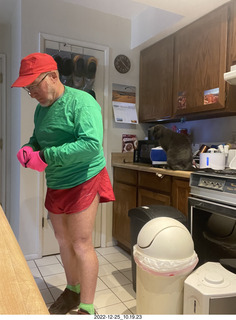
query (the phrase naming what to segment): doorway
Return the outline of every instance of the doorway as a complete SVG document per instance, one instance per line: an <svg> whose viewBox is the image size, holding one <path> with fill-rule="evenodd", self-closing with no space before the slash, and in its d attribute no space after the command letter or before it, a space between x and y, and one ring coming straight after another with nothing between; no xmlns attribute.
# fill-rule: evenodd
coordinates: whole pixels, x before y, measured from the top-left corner
<svg viewBox="0 0 236 320"><path fill-rule="evenodd" d="M6 59L4 54L0 54L0 204L5 212L6 195L6 191L5 193L6 187L6 142L5 144L6 138L6 81L5 83L6 75Z"/></svg>
<svg viewBox="0 0 236 320"><path fill-rule="evenodd" d="M59 38L47 35L43 35L41 41L41 51L49 53L54 51L58 52L62 50L68 53L79 54L86 56L91 56L96 58L98 62L95 80L93 87L97 100L102 109L102 114L104 120L105 117L104 111L105 99L105 79L107 78L105 68L107 64L108 54L108 48L103 48L99 46L80 43L67 39L66 43ZM46 210L43 205L43 212L42 245L42 256L50 255L59 253L59 247L54 235L53 229ZM93 234L93 243L95 247L101 247L102 217L102 205L100 204L98 208ZM44 198L45 198L46 188L45 180L44 178L43 189ZM104 146L104 153L106 158L106 146ZM104 124L104 137L106 129ZM105 144L106 142L106 138L104 138Z"/></svg>

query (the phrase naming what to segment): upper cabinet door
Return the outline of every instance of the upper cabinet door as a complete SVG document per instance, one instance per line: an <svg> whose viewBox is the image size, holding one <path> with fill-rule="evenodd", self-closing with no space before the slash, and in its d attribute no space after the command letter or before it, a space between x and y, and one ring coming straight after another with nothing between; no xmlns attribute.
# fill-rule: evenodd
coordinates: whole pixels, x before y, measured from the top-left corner
<svg viewBox="0 0 236 320"><path fill-rule="evenodd" d="M229 6L229 16L228 37L228 48L227 63L226 72L230 72L231 66L236 64L236 1L234 0L235 1L230 1ZM236 108L236 86L228 83L226 83L226 90L227 94L226 107L230 112L234 112L235 114Z"/></svg>
<svg viewBox="0 0 236 320"><path fill-rule="evenodd" d="M223 75L226 71L227 53L228 6L223 6L198 20L186 27L180 30L175 34L174 67L173 100L174 115L181 115L199 112L221 109L225 108L225 92L226 86Z"/></svg>
<svg viewBox="0 0 236 320"><path fill-rule="evenodd" d="M172 111L173 67L173 36L170 36L141 51L140 58L140 79L139 112L139 122L157 121L155 120L170 118L172 115Z"/></svg>

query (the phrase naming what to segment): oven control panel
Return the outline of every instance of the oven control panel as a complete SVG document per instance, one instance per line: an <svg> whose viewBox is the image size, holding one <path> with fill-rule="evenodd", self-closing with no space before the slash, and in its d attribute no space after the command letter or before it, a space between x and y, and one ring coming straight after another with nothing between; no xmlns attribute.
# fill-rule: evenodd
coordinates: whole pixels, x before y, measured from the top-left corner
<svg viewBox="0 0 236 320"><path fill-rule="evenodd" d="M225 180L218 179L214 179L207 177L200 177L199 184L198 182L198 187L202 187L211 189L216 190L223 191L225 186L226 182Z"/></svg>
<svg viewBox="0 0 236 320"><path fill-rule="evenodd" d="M193 196L211 201L220 202L227 204L232 204L230 205L236 206L236 175L232 176L226 175L220 174L222 175L216 174L203 173L193 172L190 177L190 192L191 196Z"/></svg>

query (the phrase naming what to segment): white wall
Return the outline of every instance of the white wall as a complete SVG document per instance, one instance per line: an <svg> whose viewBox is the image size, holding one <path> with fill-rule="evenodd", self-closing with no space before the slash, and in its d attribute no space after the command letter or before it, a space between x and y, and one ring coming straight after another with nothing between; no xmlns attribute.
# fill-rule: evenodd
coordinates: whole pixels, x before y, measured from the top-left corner
<svg viewBox="0 0 236 320"><path fill-rule="evenodd" d="M6 55L6 84L7 82L6 91L6 121L7 123L6 141L3 142L6 143L7 156L6 171L6 190L7 200L5 208L6 215L10 222L14 232L17 237L19 236L19 223L20 219L19 208L20 181L19 174L19 167L16 160L16 148L18 148L20 137L18 133L20 128L19 117L20 119L20 110L19 105L20 97L19 92L13 92L10 87L12 78L12 71L17 66L18 69L20 57L20 26L21 14L20 1L15 0L11 0L12 8L10 15L8 10L6 14L9 18L9 21L0 27L0 51Z"/></svg>
<svg viewBox="0 0 236 320"><path fill-rule="evenodd" d="M20 1L15 0L15 3L11 17L11 31L9 39L10 45L10 51L8 52L7 67L9 71L8 88L7 96L9 97L7 104L7 154L7 158L9 161L7 164L7 204L6 213L9 218L10 223L17 238L19 238L19 228L21 216L20 215L20 208L19 203L21 186L20 175L20 168L17 162L16 155L20 141L20 116L21 112L20 107L20 102L21 98L19 90L12 90L11 87L12 79L16 77L18 73L17 70L21 56L21 10Z"/></svg>

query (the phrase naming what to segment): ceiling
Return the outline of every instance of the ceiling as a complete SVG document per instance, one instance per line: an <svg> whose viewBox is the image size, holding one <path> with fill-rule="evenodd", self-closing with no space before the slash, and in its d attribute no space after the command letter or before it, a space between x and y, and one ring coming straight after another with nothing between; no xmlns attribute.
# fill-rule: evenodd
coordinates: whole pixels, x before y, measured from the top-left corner
<svg viewBox="0 0 236 320"><path fill-rule="evenodd" d="M131 19L131 20L139 15L144 11L150 8L158 9L163 10L180 15L184 17L189 16L190 17L200 16L212 10L229 1L229 0L176 0L63 0L63 1L72 3L76 4L92 9L100 11L106 13L125 18Z"/></svg>
<svg viewBox="0 0 236 320"><path fill-rule="evenodd" d="M159 35L162 38L167 35L174 32L180 28L188 24L225 3L231 0L159 0L60 0L69 3L71 3L101 12L131 20L131 48L134 48L148 40ZM16 0L0 0L0 23L6 23L10 20L11 10Z"/></svg>
<svg viewBox="0 0 236 320"><path fill-rule="evenodd" d="M174 32L225 3L231 0L160 0L64 0L63 1L75 4L105 13L131 20L131 42L130 47L132 49L144 43L152 38L159 36L159 38L155 38L156 41Z"/></svg>

